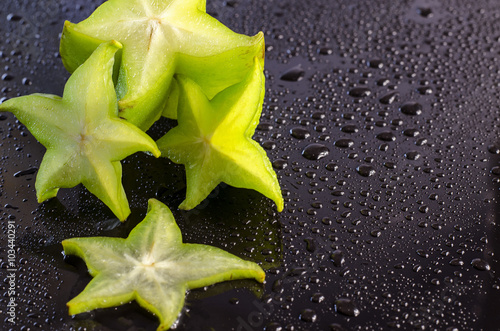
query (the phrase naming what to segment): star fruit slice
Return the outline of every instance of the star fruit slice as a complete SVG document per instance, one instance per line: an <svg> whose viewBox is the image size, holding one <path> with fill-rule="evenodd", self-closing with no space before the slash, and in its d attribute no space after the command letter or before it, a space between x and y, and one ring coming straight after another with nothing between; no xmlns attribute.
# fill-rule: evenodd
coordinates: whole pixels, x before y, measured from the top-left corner
<svg viewBox="0 0 500 331"><path fill-rule="evenodd" d="M211 285L218 282L237 279L252 278L263 283L266 274L256 263L245 261L219 248L200 244L186 244L182 242L181 233L170 210L162 203L154 199L150 199L146 218L134 228L126 239L106 237L74 238L62 241L65 254L78 256L86 262L90 274L94 277L80 294L68 302L69 314L73 315L99 308L113 307L135 300L143 307L156 315L160 321L159 330L166 330L176 321L183 307L187 290Z"/></svg>
<svg viewBox="0 0 500 331"><path fill-rule="evenodd" d="M114 39L123 44L119 72L114 75L118 77L117 92L121 116L146 131L160 116L167 101L170 82L175 73L186 75L197 83L209 98L226 88L243 80L253 64L253 58L257 56L262 64L264 60L264 38L262 32L252 37L235 33L206 13L206 0L109 0L96 9L90 17L77 24L65 22L60 47L63 62L68 71L72 72L86 59L101 42ZM175 118L175 113L165 111L166 115Z"/></svg>
<svg viewBox="0 0 500 331"><path fill-rule="evenodd" d="M175 75L180 89L178 112L178 125L156 142L163 156L170 158L173 162L185 165L187 184L186 198L178 208L184 209L192 209L202 202L219 183L224 182L235 187L253 189L272 199L276 203L278 211L282 211L284 204L278 180L264 149L252 138L260 118L265 90L265 80L262 67L259 60L255 58L253 68L245 80L226 89L210 100L196 83L183 75Z"/></svg>
<svg viewBox="0 0 500 331"><path fill-rule="evenodd" d="M148 151L158 157L160 153L154 141L137 127L118 117L118 109L115 91L111 76L114 60L114 55L121 47L120 43L112 41L100 45L88 60L73 73L67 82L62 97L46 94L36 94L10 99L0 105L0 111L10 111L24 124L38 141L47 148L37 175L35 187L38 201L42 202L57 195L59 188L70 188L82 183L92 193L105 203L121 221L125 220L130 213L128 202L121 182L122 170L120 160L138 151Z"/></svg>

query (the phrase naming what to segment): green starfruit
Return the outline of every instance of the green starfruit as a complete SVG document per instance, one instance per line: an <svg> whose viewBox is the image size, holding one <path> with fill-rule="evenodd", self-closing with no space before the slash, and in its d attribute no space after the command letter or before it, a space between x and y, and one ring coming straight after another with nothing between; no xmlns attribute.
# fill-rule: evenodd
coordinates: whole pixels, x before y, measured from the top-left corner
<svg viewBox="0 0 500 331"><path fill-rule="evenodd" d="M178 125L156 142L163 156L170 158L173 162L185 165L187 185L186 198L178 208L191 209L197 206L219 183L223 182L235 187L253 189L263 194L275 202L280 212L284 204L276 174L263 148L252 138L260 118L265 90L265 80L260 60L255 58L252 70L245 80L226 89L210 100L196 82L183 75L175 75L180 89L178 104Z"/></svg>
<svg viewBox="0 0 500 331"><path fill-rule="evenodd" d="M264 281L265 273L257 264L243 260L218 248L206 245L182 243L181 233L169 209L162 203L154 199L150 199L146 218L132 230L127 239L119 238L99 237L66 239L62 242L65 254L80 256L86 263L90 273L94 278L80 294L68 302L69 313L73 315L99 308L113 307L135 300L143 307L156 315L160 321L159 330L166 330L176 321L184 305L186 290L207 286L221 281L249 278L253 278L260 282Z"/></svg>
<svg viewBox="0 0 500 331"><path fill-rule="evenodd" d="M137 127L118 117L118 106L112 76L115 53L122 48L120 43L112 41L100 45L84 64L77 68L68 80L62 97L46 94L36 94L10 99L0 105L0 111L11 111L47 149L38 172L35 185L38 202L42 202L57 195L59 188L71 188L81 183L108 206L121 221L125 220L130 213L128 202L121 182L122 170L120 160L138 151L148 151L158 157L160 153L154 141Z"/></svg>
<svg viewBox="0 0 500 331"><path fill-rule="evenodd" d="M181 74L195 81L210 99L220 91L243 80L253 65L253 60L256 56L263 65L264 58L264 40L262 32L252 37L235 33L206 13L206 0L109 0L103 4L87 19L77 24L66 22L63 30L60 47L63 62L68 71L73 72L93 51L101 42L114 39L122 43L121 63L116 72L120 115L143 130L147 130L161 115L165 107L169 109L168 92L173 74ZM165 110L165 115L175 118L175 112Z"/></svg>

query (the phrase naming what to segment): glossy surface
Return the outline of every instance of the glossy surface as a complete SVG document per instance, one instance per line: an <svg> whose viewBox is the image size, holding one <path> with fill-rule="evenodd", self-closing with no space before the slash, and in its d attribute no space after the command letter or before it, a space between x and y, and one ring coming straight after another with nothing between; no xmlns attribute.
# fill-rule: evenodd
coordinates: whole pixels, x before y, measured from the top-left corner
<svg viewBox="0 0 500 331"><path fill-rule="evenodd" d="M498 226L500 169L499 64L500 9L495 1L350 1L208 1L207 11L236 32L248 34L263 30L266 38L266 96L261 121L253 138L265 148L277 173L285 198L285 211L277 214L271 202L255 192L220 185L200 206L188 212L175 209L185 198L184 169L166 160L134 155L124 161L124 185L133 211L128 221L121 225L102 203L79 187L39 206L35 199L34 180L44 149L9 113L0 115L2 237L10 219L17 227L18 326L58 330L71 326L97 330L156 329L157 320L134 303L70 319L64 305L87 285L86 267L76 259L62 260L60 242L69 237L97 235L125 237L142 218L149 198L156 197L170 207L187 242L215 245L248 260L260 262L267 273L264 287L243 281L191 291L186 298L186 310L176 330L264 330L383 330L391 328L441 330L494 330L498 327L500 230ZM60 44L56 37L65 19L76 22L88 17L100 1L9 1L0 11L2 33L0 67L2 98L38 92L60 95L68 75L56 55ZM163 121L149 131L156 140L175 122ZM7 251L1 250L2 268L7 268ZM0 295L0 303L4 308L7 298Z"/></svg>

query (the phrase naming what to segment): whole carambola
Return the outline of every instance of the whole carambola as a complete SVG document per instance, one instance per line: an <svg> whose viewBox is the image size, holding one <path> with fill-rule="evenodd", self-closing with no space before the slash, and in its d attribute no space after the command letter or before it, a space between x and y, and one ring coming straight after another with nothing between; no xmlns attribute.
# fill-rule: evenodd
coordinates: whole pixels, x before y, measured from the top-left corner
<svg viewBox="0 0 500 331"><path fill-rule="evenodd" d="M145 131L163 114L173 118L177 117L169 102L170 85L174 74L182 74L196 82L210 99L222 90L243 80L252 68L254 56L258 58L262 65L264 60L264 40L262 32L252 37L235 33L206 13L206 0L109 0L96 9L90 17L76 25L66 21L61 39L60 50L63 62L68 71L72 72L82 64L103 41L116 40L123 44L121 59L115 69L116 88L121 116Z"/></svg>

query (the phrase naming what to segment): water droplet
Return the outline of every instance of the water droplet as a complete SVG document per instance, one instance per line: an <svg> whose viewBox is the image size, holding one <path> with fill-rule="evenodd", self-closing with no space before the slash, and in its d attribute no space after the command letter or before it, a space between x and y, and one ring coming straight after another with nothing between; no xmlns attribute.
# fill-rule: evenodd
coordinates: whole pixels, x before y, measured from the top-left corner
<svg viewBox="0 0 500 331"><path fill-rule="evenodd" d="M487 262L480 258L476 258L471 261L472 266L478 270L482 271L486 271L490 270L490 266Z"/></svg>
<svg viewBox="0 0 500 331"><path fill-rule="evenodd" d="M490 145L489 147L488 145L488 151L493 154L500 154L500 148L494 145Z"/></svg>
<svg viewBox="0 0 500 331"><path fill-rule="evenodd" d="M496 166L492 168L490 172L491 172L491 174L495 175L500 176L500 166Z"/></svg>
<svg viewBox="0 0 500 331"><path fill-rule="evenodd" d="M306 146L302 152L303 157L310 160L318 160L328 155L329 153L329 149L324 145L315 143L307 146Z"/></svg>
<svg viewBox="0 0 500 331"><path fill-rule="evenodd" d="M230 7L232 8L236 6L237 5L237 1L227 0L223 2L224 6Z"/></svg>
<svg viewBox="0 0 500 331"><path fill-rule="evenodd" d="M298 268L294 268L287 274L292 277L296 277L301 276L307 273L308 272L305 268L297 267Z"/></svg>
<svg viewBox="0 0 500 331"><path fill-rule="evenodd" d="M29 169L16 172L13 176L16 177L20 177L33 174L37 172L38 168L34 167Z"/></svg>
<svg viewBox="0 0 500 331"><path fill-rule="evenodd" d="M369 177L375 175L376 171L374 170L372 166L366 165L361 165L356 168L356 169L359 174L364 177Z"/></svg>
<svg viewBox="0 0 500 331"><path fill-rule="evenodd" d="M307 130L303 128L299 127L295 127L290 130L290 133L294 138L299 139L305 139L309 137L310 137L310 132Z"/></svg>
<svg viewBox="0 0 500 331"><path fill-rule="evenodd" d="M282 159L276 159L272 164L275 169L281 170L285 169L288 165L287 161Z"/></svg>
<svg viewBox="0 0 500 331"><path fill-rule="evenodd" d="M305 73L305 72L301 65L300 64L298 65L293 67L284 72L281 76L280 79L286 81L290 81L294 82L299 81L304 77Z"/></svg>
<svg viewBox="0 0 500 331"><path fill-rule="evenodd" d="M354 145L354 141L350 139L342 139L335 141L334 145L337 147L344 148L348 148L353 146Z"/></svg>
<svg viewBox="0 0 500 331"><path fill-rule="evenodd" d="M407 129L403 131L403 134L408 137L416 137L421 133L416 129Z"/></svg>
<svg viewBox="0 0 500 331"><path fill-rule="evenodd" d="M324 119L326 117L325 113L321 112L316 112L311 115L311 118L318 120Z"/></svg>
<svg viewBox="0 0 500 331"><path fill-rule="evenodd" d="M379 101L383 104L391 104L396 101L399 95L399 93L397 92L390 92L379 99Z"/></svg>
<svg viewBox="0 0 500 331"><path fill-rule="evenodd" d="M331 55L333 52L332 48L328 47L323 47L318 50L318 52L319 54L324 55Z"/></svg>
<svg viewBox="0 0 500 331"><path fill-rule="evenodd" d="M276 279L278 280L275 280L272 286L272 291L278 293L282 291L283 285L283 281L280 279Z"/></svg>
<svg viewBox="0 0 500 331"><path fill-rule="evenodd" d="M325 300L325 296L321 293L314 293L311 297L311 301L315 303L320 303L324 301Z"/></svg>
<svg viewBox="0 0 500 331"><path fill-rule="evenodd" d="M419 249L416 251L419 256L424 258L428 258L429 256L428 252L427 254L423 249Z"/></svg>
<svg viewBox="0 0 500 331"><path fill-rule="evenodd" d="M367 63L370 68L379 69L383 68L384 65L382 60L378 59L372 59L374 60L369 60L368 63Z"/></svg>
<svg viewBox="0 0 500 331"><path fill-rule="evenodd" d="M389 145L384 143L385 144L381 144L379 147L379 150L383 151L387 151L389 149Z"/></svg>
<svg viewBox="0 0 500 331"><path fill-rule="evenodd" d="M432 193L429 197L429 199L434 201L439 199L437 198L439 197L438 194L433 193L433 195Z"/></svg>
<svg viewBox="0 0 500 331"><path fill-rule="evenodd" d="M396 126L400 126L404 123L403 120L399 119L393 119L391 122L392 125Z"/></svg>
<svg viewBox="0 0 500 331"><path fill-rule="evenodd" d="M355 98L359 98L366 97L370 95L371 95L371 90L365 87L357 87L352 89L347 93L351 96Z"/></svg>
<svg viewBox="0 0 500 331"><path fill-rule="evenodd" d="M327 127L323 125L317 125L313 128L318 132L325 132L327 129Z"/></svg>
<svg viewBox="0 0 500 331"><path fill-rule="evenodd" d="M262 122L258 124L256 129L260 131L271 131L273 128L273 126L269 123Z"/></svg>
<svg viewBox="0 0 500 331"><path fill-rule="evenodd" d="M419 115L422 113L423 108L421 104L414 102L408 102L400 107L400 111L404 114L412 116Z"/></svg>
<svg viewBox="0 0 500 331"><path fill-rule="evenodd" d="M376 138L383 141L395 141L396 139L396 137L393 132L387 131L383 132L382 132L377 135Z"/></svg>
<svg viewBox="0 0 500 331"><path fill-rule="evenodd" d="M265 331L282 331L283 329L281 325L279 323L275 322L271 322L265 326Z"/></svg>
<svg viewBox="0 0 500 331"><path fill-rule="evenodd" d="M300 314L300 318L302 321L309 322L315 322L317 318L317 316L314 310L310 309L304 309Z"/></svg>
<svg viewBox="0 0 500 331"><path fill-rule="evenodd" d="M397 165L395 163L391 162L385 162L384 165L386 168L391 169L396 169Z"/></svg>
<svg viewBox="0 0 500 331"><path fill-rule="evenodd" d="M332 171L336 171L338 169L338 165L334 163L328 163L325 167L327 170Z"/></svg>
<svg viewBox="0 0 500 331"><path fill-rule="evenodd" d="M7 16L7 20L10 21L20 21L22 18L23 17L17 14L11 13L10 12Z"/></svg>
<svg viewBox="0 0 500 331"><path fill-rule="evenodd" d="M381 78L383 79L379 79L377 82L377 85L380 86L387 86L390 82L391 81L387 78Z"/></svg>
<svg viewBox="0 0 500 331"><path fill-rule="evenodd" d="M417 88L417 91L422 95L429 95L433 93L433 91L431 87L428 86L425 86Z"/></svg>
<svg viewBox="0 0 500 331"><path fill-rule="evenodd" d="M340 250L335 250L330 256L331 259L333 263L336 267L342 267L345 261L343 252Z"/></svg>
<svg viewBox="0 0 500 331"><path fill-rule="evenodd" d="M423 146L424 145L428 143L426 142L428 142L426 138L422 138L418 139L415 143L415 145L419 146Z"/></svg>
<svg viewBox="0 0 500 331"><path fill-rule="evenodd" d="M417 13L421 16L427 18L429 18L433 16L432 9L427 7L421 7L417 9Z"/></svg>
<svg viewBox="0 0 500 331"><path fill-rule="evenodd" d="M405 152L405 157L410 160L415 160L419 159L421 155L420 154L418 151L411 151L406 153Z"/></svg>
<svg viewBox="0 0 500 331"><path fill-rule="evenodd" d="M14 76L11 75L7 73L4 73L1 77L2 80L5 81L10 81L14 79Z"/></svg>
<svg viewBox="0 0 500 331"><path fill-rule="evenodd" d="M272 150L276 148L276 143L273 141L269 140L267 141L266 141L262 143L262 147L267 150Z"/></svg>
<svg viewBox="0 0 500 331"><path fill-rule="evenodd" d="M316 244L313 238L305 238L304 240L306 243L306 250L310 252L314 252L316 249Z"/></svg>
<svg viewBox="0 0 500 331"><path fill-rule="evenodd" d="M349 316L358 316L360 313L359 309L357 308L352 300L347 298L341 298L335 301L335 311L342 314Z"/></svg>
<svg viewBox="0 0 500 331"><path fill-rule="evenodd" d="M330 324L330 331L345 331L345 330L341 325L337 323L332 323L334 324Z"/></svg>
<svg viewBox="0 0 500 331"><path fill-rule="evenodd" d="M354 125L346 125L341 128L342 133L343 132L348 133L354 133L358 132L358 128Z"/></svg>
<svg viewBox="0 0 500 331"><path fill-rule="evenodd" d="M453 259L448 263L452 266L462 266L464 265L464 261L462 261L462 260L458 258L455 258Z"/></svg>
<svg viewBox="0 0 500 331"><path fill-rule="evenodd" d="M432 282L430 283L437 286L440 285L440 280L436 278L433 278L433 280L432 278L430 282Z"/></svg>

